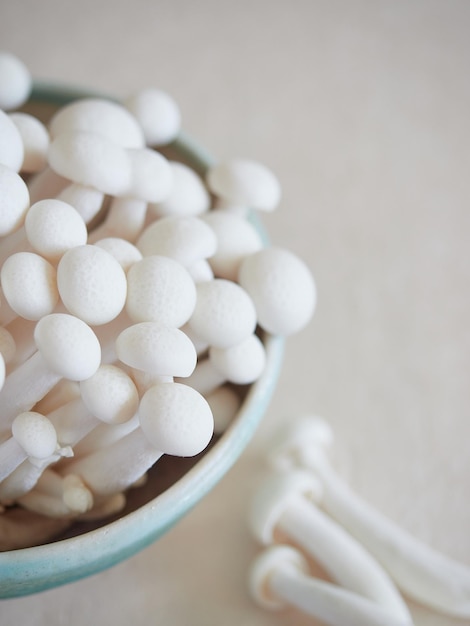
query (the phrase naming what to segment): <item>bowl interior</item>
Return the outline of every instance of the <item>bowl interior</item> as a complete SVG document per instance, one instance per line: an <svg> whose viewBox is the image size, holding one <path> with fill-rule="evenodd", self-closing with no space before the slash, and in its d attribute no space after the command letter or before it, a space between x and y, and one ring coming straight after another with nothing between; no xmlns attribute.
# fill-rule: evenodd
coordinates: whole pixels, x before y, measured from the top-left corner
<svg viewBox="0 0 470 626"><path fill-rule="evenodd" d="M267 364L264 373L254 384L236 389L242 396L242 404L231 424L223 434L215 436L205 451L193 458L162 457L150 471L145 484L129 491L125 509L118 514L97 522L75 522L49 539L46 519L36 521L45 531L42 544L0 552L0 598L22 596L55 587L101 571L121 561L147 546L168 530L211 490L240 456L253 435L267 408L280 373L284 344L283 339L262 332L261 337L266 348ZM34 88L30 101L22 108L46 122L57 108L78 98L97 95L81 89L51 85L38 84ZM173 143L162 151L169 158L184 162L203 175L213 161L212 157L191 138L182 133ZM14 531L17 516L20 525L25 523L21 511L13 508L3 515L11 515L11 527ZM268 238L255 214L250 217L266 243Z"/></svg>

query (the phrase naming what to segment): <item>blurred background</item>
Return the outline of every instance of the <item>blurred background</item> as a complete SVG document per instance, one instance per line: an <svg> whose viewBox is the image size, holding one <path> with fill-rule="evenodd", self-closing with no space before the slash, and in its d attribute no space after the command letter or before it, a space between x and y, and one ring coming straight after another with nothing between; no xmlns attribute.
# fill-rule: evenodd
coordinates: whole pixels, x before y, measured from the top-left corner
<svg viewBox="0 0 470 626"><path fill-rule="evenodd" d="M168 91L180 104L184 128L218 158L238 156L261 160L277 174L284 192L280 208L262 219L274 244L286 247L304 259L316 278L319 305L311 325L288 340L281 378L265 420L239 462L204 501L162 539L133 558L91 578L35 596L1 602L1 626L112 624L119 626L165 623L174 626L301 626L314 622L292 610L269 613L252 604L245 582L250 564L260 549L247 530L247 514L253 481L262 469L269 439L279 425L302 413L323 414L337 434L333 452L336 468L357 492L424 541L470 565L469 440L470 372L470 117L470 4L464 0L289 0L256 0L233 2L210 0L79 0L2 0L0 7L0 47L21 57L37 80L73 84L122 98L145 85ZM410 603L417 625L449 626L455 622Z"/></svg>

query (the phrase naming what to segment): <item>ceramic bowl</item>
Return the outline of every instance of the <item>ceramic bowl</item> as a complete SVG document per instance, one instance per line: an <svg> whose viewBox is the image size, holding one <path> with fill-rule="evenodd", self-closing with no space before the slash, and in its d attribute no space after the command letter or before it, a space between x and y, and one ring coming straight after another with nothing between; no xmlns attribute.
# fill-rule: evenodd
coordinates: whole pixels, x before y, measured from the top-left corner
<svg viewBox="0 0 470 626"><path fill-rule="evenodd" d="M284 343L282 338L263 333L262 337L267 353L267 366L258 382L239 390L243 395L241 407L226 431L214 439L205 451L192 459L180 459L164 456L149 473L149 478L143 487L131 490L125 510L118 515L94 524L76 521L57 537L40 545L0 552L0 598L18 597L56 587L102 571L133 555L155 541L187 514L217 483L239 458L255 432L267 408L277 382L281 367ZM53 85L38 84L34 87L30 101L23 107L46 121L49 115L59 107L78 98L95 95L85 90ZM210 155L191 138L182 133L168 148L171 157L186 163L202 174L212 162ZM251 218L266 242L268 237L254 214Z"/></svg>

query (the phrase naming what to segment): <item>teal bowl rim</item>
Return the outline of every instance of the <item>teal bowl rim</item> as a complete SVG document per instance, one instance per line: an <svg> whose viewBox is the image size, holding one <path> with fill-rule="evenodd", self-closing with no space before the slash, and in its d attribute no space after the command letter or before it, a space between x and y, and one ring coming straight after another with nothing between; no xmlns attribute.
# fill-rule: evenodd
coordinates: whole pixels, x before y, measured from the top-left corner
<svg viewBox="0 0 470 626"><path fill-rule="evenodd" d="M223 477L239 458L255 433L267 409L280 375L284 351L284 341L282 337L265 334L263 339L267 355L267 365L261 377L251 385L234 420L220 438L185 475L162 493L134 511L101 527L78 536L38 546L14 550L0 553L0 598L4 599L28 595L64 585L100 572L113 566L142 550L168 531L172 526L192 509ZM78 98L98 95L88 90L60 85L38 83L34 86L30 100L62 105ZM171 145L180 155L202 173L214 162L211 156L190 137L183 133ZM266 244L268 238L256 215L250 216Z"/></svg>

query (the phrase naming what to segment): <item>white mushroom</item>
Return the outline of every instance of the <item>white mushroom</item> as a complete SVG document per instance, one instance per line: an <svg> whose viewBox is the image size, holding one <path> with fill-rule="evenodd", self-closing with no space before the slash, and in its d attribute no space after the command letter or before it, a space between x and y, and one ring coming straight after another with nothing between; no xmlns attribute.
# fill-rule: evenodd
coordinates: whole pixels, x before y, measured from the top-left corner
<svg viewBox="0 0 470 626"><path fill-rule="evenodd" d="M327 460L325 444L331 441L333 436L329 424L321 418L307 417L291 423L287 431L279 433L277 443L273 444L270 456L271 463L281 467L300 466L312 471L321 482L323 491L320 503L323 509L336 520L367 548L370 553L379 561L402 591L419 602L446 614L465 619L470 618L470 567L457 562L423 543L356 495L346 483L339 478Z"/></svg>
<svg viewBox="0 0 470 626"><path fill-rule="evenodd" d="M273 247L263 249L246 257L240 265L239 274L239 283L250 295L255 305L259 325L265 330L273 334L286 336L300 331L310 320L313 315L316 304L316 287L310 271L306 264L299 258L289 251L282 248Z"/></svg>
<svg viewBox="0 0 470 626"><path fill-rule="evenodd" d="M47 154L50 142L49 138L49 134L44 124L37 118L27 113L19 112L15 112L8 115L19 131L23 142L24 154L23 160L20 171L30 174L38 172L44 169L47 164Z"/></svg>
<svg viewBox="0 0 470 626"><path fill-rule="evenodd" d="M210 347L207 358L198 362L197 366L191 376L187 378L185 382L206 396L226 382L242 385L250 384L257 380L264 370L266 362L266 355L264 346L256 335L252 334L240 342L227 348Z"/></svg>
<svg viewBox="0 0 470 626"><path fill-rule="evenodd" d="M132 173L132 177L130 186L126 194L126 197L140 199L146 202L158 202L166 200L169 196L173 187L173 172L166 158L156 151L148 148L142 148L138 149L129 149L127 153L131 163Z"/></svg>
<svg viewBox="0 0 470 626"><path fill-rule="evenodd" d="M216 277L237 281L240 263L248 256L263 248L263 241L259 232L245 217L224 211L217 210L209 212L201 217L214 231L217 238L217 248L208 261Z"/></svg>
<svg viewBox="0 0 470 626"><path fill-rule="evenodd" d="M90 327L81 320L68 314L52 314L42 318L35 326L34 335L37 351L6 377L4 385L0 393L0 423L2 428L8 428L18 413L28 411L62 378L78 381L91 377L99 367L101 354L99 342Z"/></svg>
<svg viewBox="0 0 470 626"><path fill-rule="evenodd" d="M135 322L148 321L155 321L170 326L179 327L186 323L193 313L196 303L196 286L188 271L178 262L171 258L159 255L147 256L132 265L127 274L127 289L126 310L130 318Z"/></svg>
<svg viewBox="0 0 470 626"><path fill-rule="evenodd" d="M264 545L268 545L276 541L276 537L279 533L287 538L306 551L340 585L383 608L401 624L412 624L407 606L387 573L363 547L359 542L346 532L343 528L314 505L312 499L321 498L321 485L309 474L299 471L269 474L256 489L250 511L250 523L253 534Z"/></svg>
<svg viewBox="0 0 470 626"><path fill-rule="evenodd" d="M93 187L104 193L111 195L125 195L132 182L132 166L126 149L104 136L96 132L74 131L69 130L58 135L51 141L48 154L48 163L53 170L63 177L87 187Z"/></svg>
<svg viewBox="0 0 470 626"><path fill-rule="evenodd" d="M130 242L135 242L145 226L145 220L147 212L147 202L141 199L122 197L115 197L111 199L104 221L91 231L89 235L88 242L93 243L101 239L109 237L117 237L124 238Z"/></svg>
<svg viewBox="0 0 470 626"><path fill-rule="evenodd" d="M130 367L138 369L156 376L187 377L192 373L196 365L197 356L192 342L181 330L155 322L141 322L133 325L122 331L116 339L116 350L118 357L122 362Z"/></svg>
<svg viewBox="0 0 470 626"><path fill-rule="evenodd" d="M142 255L136 246L126 239L119 237L105 237L107 238L100 239L95 242L95 245L101 248L113 256L118 261L125 273L127 273L131 266L142 259Z"/></svg>
<svg viewBox="0 0 470 626"><path fill-rule="evenodd" d="M281 188L278 180L271 170L261 163L248 159L232 159L215 164L208 170L206 178L209 189L217 196L234 204L249 207L256 210L272 211L278 206L281 196Z"/></svg>
<svg viewBox="0 0 470 626"><path fill-rule="evenodd" d="M209 193L201 177L191 168L186 164L175 161L170 161L169 164L172 170L173 182L173 186L169 195L167 198L156 203L150 203L148 209L158 217L163 217L172 215L177 216L197 216L202 214L209 210L211 201Z"/></svg>
<svg viewBox="0 0 470 626"><path fill-rule="evenodd" d="M169 94L159 89L151 87L138 91L127 98L124 102L124 104L137 120L143 130L145 141L148 146L158 146L165 145L173 141L179 133L181 125L181 116L179 108L177 104Z"/></svg>
<svg viewBox="0 0 470 626"><path fill-rule="evenodd" d="M0 236L4 236L9 235L19 229L22 225L27 211L30 205L30 197L28 188L22 178L13 170L9 167L0 163ZM6 258L3 249L0 258L2 259ZM2 249L4 246L6 242L2 242Z"/></svg>
<svg viewBox="0 0 470 626"><path fill-rule="evenodd" d="M80 131L99 134L108 140L124 148L142 148L145 144L143 132L134 116L124 107L118 103L100 98L82 98L61 107L54 115L49 123L49 131L53 139L66 132L73 131Z"/></svg>
<svg viewBox="0 0 470 626"><path fill-rule="evenodd" d="M5 297L14 314L26 319L36 321L53 312L59 300L59 295L57 287L56 271L52 264L41 256L31 252L20 252L10 255L3 265L0 272L1 286ZM5 325L15 318L6 319L1 308L0 313L0 318Z"/></svg>
<svg viewBox="0 0 470 626"><path fill-rule="evenodd" d="M157 220L146 227L138 239L136 244L143 256L156 255L161 255L169 257L179 262L191 272L192 268L201 261L209 258L215 253L217 246L217 241L215 233L201 218L194 216L168 216Z"/></svg>
<svg viewBox="0 0 470 626"><path fill-rule="evenodd" d="M24 148L22 138L20 132L14 123L4 111L0 109L0 135L2 138L0 145L0 164L10 168L15 172L19 172L23 163L24 157Z"/></svg>
<svg viewBox="0 0 470 626"><path fill-rule="evenodd" d="M117 260L102 248L90 244L72 247L61 258L57 267L57 284L61 300L69 312L92 325L100 325L105 324L115 319L123 309L126 301L127 289L126 274Z"/></svg>
<svg viewBox="0 0 470 626"><path fill-rule="evenodd" d="M76 183L71 183L60 190L57 194L50 194L57 198L73 206L82 218L86 224L89 224L99 213L103 206L105 195L102 191Z"/></svg>
<svg viewBox="0 0 470 626"><path fill-rule="evenodd" d="M85 221L78 211L70 204L62 200L56 199L45 199L32 204L26 214L24 224L26 237L35 251L53 263L57 263L67 250L86 244L88 235Z"/></svg>
<svg viewBox="0 0 470 626"><path fill-rule="evenodd" d="M102 448L67 465L65 472L79 475L96 495L104 496L123 491L135 482L164 454L180 456L194 456L203 450L208 444L212 436L213 428L213 419L209 406L202 396L190 387L176 383L161 383L150 388L141 399L139 413L141 426L109 446Z"/></svg>
<svg viewBox="0 0 470 626"><path fill-rule="evenodd" d="M242 287L231 281L216 278L211 281L196 284L197 296L196 305L193 313L188 322L188 326L201 341L205 341L211 346L222 348L227 348L241 342L254 332L256 325L256 311L252 299Z"/></svg>
<svg viewBox="0 0 470 626"><path fill-rule="evenodd" d="M331 626L403 626L410 626L411 622L398 620L385 609L359 595L338 586L310 576L308 562L298 550L290 546L279 546L269 547L255 559L250 570L249 585L252 596L260 606L273 610L279 610L289 605Z"/></svg>
<svg viewBox="0 0 470 626"><path fill-rule="evenodd" d="M29 458L33 463L36 459L41 460L49 458L56 452L58 447L57 436L54 426L46 417L36 412L24 412L17 415L11 425L11 436L0 444L0 483L9 475L24 461Z"/></svg>
<svg viewBox="0 0 470 626"><path fill-rule="evenodd" d="M14 54L4 51L0 51L0 109L7 110L11 110L19 107L26 102L30 94L32 87L32 78L29 70L22 60Z"/></svg>

